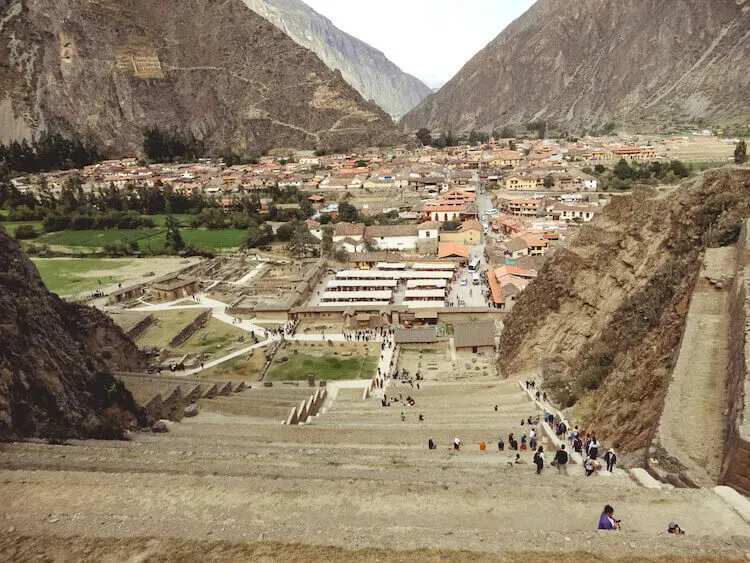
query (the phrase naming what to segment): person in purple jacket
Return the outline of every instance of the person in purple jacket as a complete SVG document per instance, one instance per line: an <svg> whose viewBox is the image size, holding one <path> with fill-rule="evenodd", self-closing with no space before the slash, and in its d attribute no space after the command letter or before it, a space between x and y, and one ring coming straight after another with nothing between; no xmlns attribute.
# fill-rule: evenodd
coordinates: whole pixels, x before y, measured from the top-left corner
<svg viewBox="0 0 750 563"><path fill-rule="evenodd" d="M614 508L610 505L606 505L600 517L598 528L600 530L616 530L620 529L620 520L616 520L614 517Z"/></svg>

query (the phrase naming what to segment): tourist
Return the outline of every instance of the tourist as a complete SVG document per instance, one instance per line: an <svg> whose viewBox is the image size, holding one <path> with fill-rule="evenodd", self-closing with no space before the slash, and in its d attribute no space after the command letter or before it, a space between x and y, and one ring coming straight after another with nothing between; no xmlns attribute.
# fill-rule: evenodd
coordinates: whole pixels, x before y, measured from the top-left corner
<svg viewBox="0 0 750 563"><path fill-rule="evenodd" d="M496 413L498 410L498 405L495 405L494 409Z"/></svg>
<svg viewBox="0 0 750 563"><path fill-rule="evenodd" d="M543 469L544 465L544 461L543 446L539 446L535 454L533 459L534 463L537 467L537 472L536 470L537 475L540 474Z"/></svg>
<svg viewBox="0 0 750 563"><path fill-rule="evenodd" d="M592 459L592 460L596 460L598 455L599 448L599 444L595 436L592 436L591 442L589 444L587 450L588 457Z"/></svg>
<svg viewBox="0 0 750 563"><path fill-rule="evenodd" d="M498 443L498 448L500 452L504 451L505 444L504 443L502 439L500 439Z"/></svg>
<svg viewBox="0 0 750 563"><path fill-rule="evenodd" d="M527 438L525 433L521 433L520 436L521 446L521 450L527 450Z"/></svg>
<svg viewBox="0 0 750 563"><path fill-rule="evenodd" d="M598 528L600 530L616 530L620 529L620 520L616 520L614 517L614 508L610 505L605 505L604 509L600 517Z"/></svg>
<svg viewBox="0 0 750 563"><path fill-rule="evenodd" d="M481 451L485 451L486 449L486 443L483 441L481 441L479 445L480 452Z"/></svg>
<svg viewBox="0 0 750 563"><path fill-rule="evenodd" d="M617 461L617 457L613 449L611 447L604 456L604 460L606 464L607 471L611 474Z"/></svg>
<svg viewBox="0 0 750 563"><path fill-rule="evenodd" d="M401 418L402 422L405 422L406 418L404 413L402 410L401 414Z"/></svg>
<svg viewBox="0 0 750 563"><path fill-rule="evenodd" d="M460 450L461 441L460 441L459 437L456 437L454 440L454 450Z"/></svg>
<svg viewBox="0 0 750 563"><path fill-rule="evenodd" d="M424 421L424 417L423 414L420 413L419 416L419 420L420 422Z"/></svg>
<svg viewBox="0 0 750 563"><path fill-rule="evenodd" d="M437 447L433 440L429 438L428 445L429 450L436 450L437 448Z"/></svg>
<svg viewBox="0 0 750 563"><path fill-rule="evenodd" d="M532 428L530 432L530 447L532 450L536 449L537 443L537 435L534 428Z"/></svg>
<svg viewBox="0 0 750 563"><path fill-rule="evenodd" d="M585 476L591 476L594 472L594 468L593 461L592 459L587 457L584 461L583 467L584 467L585 472Z"/></svg>
<svg viewBox="0 0 750 563"><path fill-rule="evenodd" d="M679 535L683 535L686 533L681 528L676 522L671 522L668 526L668 533L673 534Z"/></svg>
<svg viewBox="0 0 750 563"><path fill-rule="evenodd" d="M565 450L565 445L563 444L560 449L556 452L554 461L557 467L559 475L568 475L567 468L567 464L569 459L568 454Z"/></svg>

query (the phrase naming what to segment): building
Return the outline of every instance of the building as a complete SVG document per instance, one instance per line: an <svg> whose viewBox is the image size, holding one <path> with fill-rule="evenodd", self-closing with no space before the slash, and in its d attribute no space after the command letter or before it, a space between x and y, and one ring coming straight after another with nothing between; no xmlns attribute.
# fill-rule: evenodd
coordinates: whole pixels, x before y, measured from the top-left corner
<svg viewBox="0 0 750 563"><path fill-rule="evenodd" d="M364 235L365 239L370 242L373 247L380 250L412 250L416 248L419 237L418 225L381 225L365 227Z"/></svg>
<svg viewBox="0 0 750 563"><path fill-rule="evenodd" d="M477 221L473 219L463 222L457 231L441 231L439 234L439 239L441 243L458 243L471 246L481 244L481 239L482 225Z"/></svg>
<svg viewBox="0 0 750 563"><path fill-rule="evenodd" d="M511 200L502 200L499 205L499 209L503 212L510 215L524 217L535 217L538 215L541 208L541 200L535 199L515 199Z"/></svg>
<svg viewBox="0 0 750 563"><path fill-rule="evenodd" d="M161 301L174 301L182 298L186 298L199 292L200 290L200 285L197 279L188 276L176 275L170 275L162 278L151 283L147 291L148 294Z"/></svg>
<svg viewBox="0 0 750 563"><path fill-rule="evenodd" d="M447 243L443 244L440 244L438 251L438 257L442 259L451 258L455 258L463 260L468 260L470 256L470 252L469 248L466 244L456 243Z"/></svg>
<svg viewBox="0 0 750 563"><path fill-rule="evenodd" d="M457 352L486 353L493 353L495 344L495 328L494 321L477 321L473 322L462 322L454 323L454 345Z"/></svg>

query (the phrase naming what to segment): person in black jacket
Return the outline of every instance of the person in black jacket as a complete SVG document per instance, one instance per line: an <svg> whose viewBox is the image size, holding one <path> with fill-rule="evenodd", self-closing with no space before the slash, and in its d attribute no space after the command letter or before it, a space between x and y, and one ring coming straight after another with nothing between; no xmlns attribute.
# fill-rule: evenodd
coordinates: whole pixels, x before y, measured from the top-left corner
<svg viewBox="0 0 750 563"><path fill-rule="evenodd" d="M558 469L558 473L561 475L568 475L567 468L567 464L569 459L568 454L565 450L565 445L563 444L560 449L556 452L554 461Z"/></svg>
<svg viewBox="0 0 750 563"><path fill-rule="evenodd" d="M610 448L605 454L603 458L606 464L607 471L611 473L612 472L617 461L617 457L613 449Z"/></svg>

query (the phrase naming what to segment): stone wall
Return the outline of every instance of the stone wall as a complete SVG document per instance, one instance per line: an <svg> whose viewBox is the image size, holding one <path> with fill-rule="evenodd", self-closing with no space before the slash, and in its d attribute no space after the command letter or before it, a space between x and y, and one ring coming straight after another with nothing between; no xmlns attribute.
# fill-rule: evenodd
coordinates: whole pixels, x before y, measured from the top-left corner
<svg viewBox="0 0 750 563"><path fill-rule="evenodd" d="M212 317L212 310L208 309L182 330L173 338L169 345L170 348L176 348L183 344Z"/></svg>
<svg viewBox="0 0 750 563"><path fill-rule="evenodd" d="M750 219L743 226L737 248L738 261L737 274L731 289L729 301L730 314L729 361L727 379L727 413L725 431L725 452L721 478L721 482L734 488L745 495L750 495L750 413L745 400L748 390L748 361L750 357L750 326L748 322L750 315L750 301L748 289L750 278Z"/></svg>

